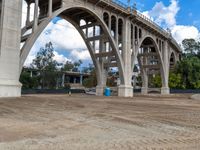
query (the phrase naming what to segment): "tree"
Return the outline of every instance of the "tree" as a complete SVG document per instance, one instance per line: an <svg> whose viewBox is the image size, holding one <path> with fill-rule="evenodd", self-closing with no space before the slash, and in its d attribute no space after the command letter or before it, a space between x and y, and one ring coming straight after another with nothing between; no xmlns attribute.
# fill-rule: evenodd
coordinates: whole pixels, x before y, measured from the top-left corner
<svg viewBox="0 0 200 150"><path fill-rule="evenodd" d="M169 84L170 88L187 89L196 89L200 88L200 42L196 40L192 39L186 39L182 41L183 48L184 48L182 60L178 62L174 70L170 73L169 78Z"/></svg>
<svg viewBox="0 0 200 150"><path fill-rule="evenodd" d="M40 72L40 79L42 88L54 88L56 87L57 79L58 75L56 71L57 71L57 67L59 64L52 58L54 57L53 50L54 50L53 46L51 42L45 44L45 47L41 47L39 52L37 53L36 57L33 61L31 65L34 68L39 70Z"/></svg>
<svg viewBox="0 0 200 150"><path fill-rule="evenodd" d="M182 79L183 85L186 88L191 89L195 89L200 88L200 59L198 57L194 56L193 57L185 58L183 58L183 60L179 62L178 63L176 67L176 74L180 74Z"/></svg>
<svg viewBox="0 0 200 150"><path fill-rule="evenodd" d="M24 89L28 89L37 88L39 84L38 79L36 76L31 77L30 72L29 72L24 69L23 70L20 77L20 82L21 82L23 86L21 87Z"/></svg>
<svg viewBox="0 0 200 150"><path fill-rule="evenodd" d="M79 72L79 68L82 63L82 61L80 60L74 62L74 67L72 71L77 72Z"/></svg>
<svg viewBox="0 0 200 150"><path fill-rule="evenodd" d="M86 73L90 73L90 74L89 78L84 79L83 82L83 86L87 87L88 88L96 87L97 85L97 81L95 69L93 65L91 64L89 64L89 66L85 68L83 72Z"/></svg>
<svg viewBox="0 0 200 150"><path fill-rule="evenodd" d="M65 63L63 68L60 70L65 71L72 71L73 67L74 69L74 64L72 62L68 61L65 62L67 63Z"/></svg>
<svg viewBox="0 0 200 150"><path fill-rule="evenodd" d="M178 73L170 72L169 77L169 87L173 89L184 89L185 87L183 84L182 77L180 73Z"/></svg>
<svg viewBox="0 0 200 150"><path fill-rule="evenodd" d="M150 76L149 78L149 82L152 84L150 85L154 88L163 86L162 85L161 78L160 74L156 74L155 76Z"/></svg>
<svg viewBox="0 0 200 150"><path fill-rule="evenodd" d="M185 52L186 52L186 55L193 56L199 53L200 53L200 42L199 42L194 39L184 39L182 42L183 47Z"/></svg>
<svg viewBox="0 0 200 150"><path fill-rule="evenodd" d="M82 63L82 61L80 60L76 61L74 63L70 61L66 61L66 63L65 63L63 68L60 70L64 71L68 71L79 72L79 68Z"/></svg>

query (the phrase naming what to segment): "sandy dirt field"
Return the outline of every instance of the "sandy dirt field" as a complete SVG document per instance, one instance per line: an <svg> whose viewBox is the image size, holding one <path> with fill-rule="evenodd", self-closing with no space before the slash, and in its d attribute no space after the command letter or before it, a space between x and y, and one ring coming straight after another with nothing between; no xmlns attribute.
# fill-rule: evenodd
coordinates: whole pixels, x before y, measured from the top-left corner
<svg viewBox="0 0 200 150"><path fill-rule="evenodd" d="M153 95L149 97L141 96L137 96L133 98L103 97L98 97L86 95L73 95L70 97L67 95L29 95L19 98L14 98L0 99L0 150L200 150L200 100L190 100L188 95L176 95L168 97L161 97L158 95Z"/></svg>

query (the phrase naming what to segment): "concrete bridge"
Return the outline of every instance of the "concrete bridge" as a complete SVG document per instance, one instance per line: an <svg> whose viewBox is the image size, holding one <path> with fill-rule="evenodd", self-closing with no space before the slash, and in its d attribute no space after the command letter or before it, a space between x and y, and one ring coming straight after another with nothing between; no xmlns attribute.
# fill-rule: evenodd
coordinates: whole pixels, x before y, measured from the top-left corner
<svg viewBox="0 0 200 150"><path fill-rule="evenodd" d="M129 7L116 0L25 0L28 6L27 11L26 25L21 29L22 7L22 0L1 0L0 9L1 22L0 23L0 97L12 97L21 95L21 85L19 82L19 77L24 63L34 43L43 30L51 21L54 17L58 16L72 23L82 37L88 49L96 69L98 86L96 88L96 95L103 95L103 90L106 85L107 72L110 67L117 67L119 71L120 81L120 85L118 88L118 95L124 97L133 97L133 88L131 85L132 73L135 63L138 62L142 73L142 94L148 94L148 77L153 74L160 73L162 80L161 94L169 94L168 80L170 67L172 67L179 59L181 51L179 46L169 33L140 13L134 8ZM33 2L34 6L34 17L32 21L30 19L30 6Z"/></svg>

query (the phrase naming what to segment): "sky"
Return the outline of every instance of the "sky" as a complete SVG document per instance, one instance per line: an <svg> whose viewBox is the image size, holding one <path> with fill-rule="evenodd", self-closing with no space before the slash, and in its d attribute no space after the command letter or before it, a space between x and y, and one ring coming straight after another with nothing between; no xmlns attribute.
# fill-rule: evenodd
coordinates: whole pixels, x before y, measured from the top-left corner
<svg viewBox="0 0 200 150"><path fill-rule="evenodd" d="M165 29L170 29L172 35L177 41L180 45L182 40L186 38L190 38L199 39L200 35L200 12L199 8L200 4L200 0L131 0L130 4L132 5L136 3L137 10L139 11L154 21L159 25ZM32 61L39 50L41 46L42 47L48 42L52 41L54 48L54 59L60 63L64 63L67 61L76 61L80 59L83 61L82 67L86 66L90 63L92 63L90 55L81 37L78 32L70 23L65 20L62 20L56 17L45 29L37 40L32 48L26 61L24 65L29 66ZM23 27L25 23L26 13L26 7L27 7L25 2L23 2L22 25ZM127 3L127 0L119 0L122 2ZM32 8L32 13L33 11L33 5Z"/></svg>

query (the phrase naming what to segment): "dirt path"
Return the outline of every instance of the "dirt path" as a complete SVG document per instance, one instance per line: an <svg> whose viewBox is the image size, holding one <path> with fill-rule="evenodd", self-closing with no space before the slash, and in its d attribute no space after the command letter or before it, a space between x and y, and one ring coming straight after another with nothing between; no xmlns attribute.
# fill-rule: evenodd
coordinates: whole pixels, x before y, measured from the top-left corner
<svg viewBox="0 0 200 150"><path fill-rule="evenodd" d="M109 98L84 95L73 95L70 97L66 95L30 95L19 98L0 99L0 150L144 150L200 150L200 101L189 99L187 95L183 95L167 97L151 96L152 97L137 96L133 98L125 98L111 97Z"/></svg>

